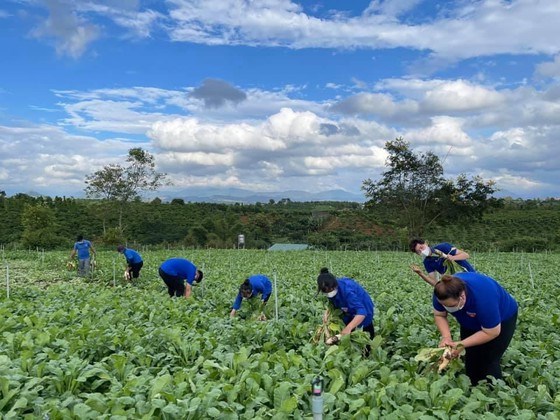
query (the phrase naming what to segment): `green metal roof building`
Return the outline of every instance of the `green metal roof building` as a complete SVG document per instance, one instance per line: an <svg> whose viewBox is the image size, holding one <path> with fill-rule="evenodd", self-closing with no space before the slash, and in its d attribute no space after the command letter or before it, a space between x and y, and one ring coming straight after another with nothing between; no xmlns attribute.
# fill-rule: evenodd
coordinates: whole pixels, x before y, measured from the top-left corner
<svg viewBox="0 0 560 420"><path fill-rule="evenodd" d="M308 244L283 244L277 243L267 249L270 251L295 251L306 250L310 248Z"/></svg>

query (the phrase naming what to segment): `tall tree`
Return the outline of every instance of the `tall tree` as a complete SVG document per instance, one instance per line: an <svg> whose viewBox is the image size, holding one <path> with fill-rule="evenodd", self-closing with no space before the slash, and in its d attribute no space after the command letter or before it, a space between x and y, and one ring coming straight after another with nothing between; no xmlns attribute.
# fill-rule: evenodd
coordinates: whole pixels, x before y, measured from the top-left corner
<svg viewBox="0 0 560 420"><path fill-rule="evenodd" d="M56 233L56 224L54 211L46 205L40 204L34 205L26 205L22 214L22 222L24 229L22 235L22 244L26 247L39 247L47 249L53 248L64 242Z"/></svg>
<svg viewBox="0 0 560 420"><path fill-rule="evenodd" d="M425 229L433 223L464 223L482 217L483 213L497 202L492 196L496 190L492 180L486 181L479 177L469 180L465 175L461 175L455 180L445 178L442 164L438 156L430 151L423 153L415 153L403 138L399 138L386 142L385 149L389 155L386 161L387 170L383 172L379 180L365 179L362 187L368 200L365 207L372 208L381 208L392 213L400 225L407 228L409 236L422 236Z"/></svg>
<svg viewBox="0 0 560 420"><path fill-rule="evenodd" d="M154 156L140 148L133 148L129 150L126 161L129 165L125 166L118 164L108 165L90 175L87 175L85 181L87 185L85 189L86 196L90 198L100 198L118 206L119 214L119 228L122 232L122 217L125 205L129 202L140 198L142 193L146 191L154 191L163 185L168 183L166 178L166 174L155 171L155 161ZM106 229L105 222L105 216L103 226L105 233Z"/></svg>

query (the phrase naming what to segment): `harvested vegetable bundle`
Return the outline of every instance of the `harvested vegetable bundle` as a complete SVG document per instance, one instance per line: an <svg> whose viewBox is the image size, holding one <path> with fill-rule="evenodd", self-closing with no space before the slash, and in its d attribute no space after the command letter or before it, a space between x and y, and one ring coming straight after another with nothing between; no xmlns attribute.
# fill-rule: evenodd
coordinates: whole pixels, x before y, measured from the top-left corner
<svg viewBox="0 0 560 420"><path fill-rule="evenodd" d="M440 373L447 368L450 363L453 359L452 355L453 349L451 346L446 346L439 348L427 348L421 349L415 357L415 361L422 362L428 362L428 364L432 369L436 370Z"/></svg>
<svg viewBox="0 0 560 420"><path fill-rule="evenodd" d="M68 271L72 271L76 269L76 264L72 261L68 261L66 265L66 267Z"/></svg>
<svg viewBox="0 0 560 420"><path fill-rule="evenodd" d="M318 326L313 336L311 341L315 344L320 342L324 342L328 339L334 335L339 333L341 329L339 325L335 322L332 322L332 315L331 311L327 308L327 316L326 320L324 320L322 324Z"/></svg>
<svg viewBox="0 0 560 420"><path fill-rule="evenodd" d="M453 275L453 274L467 271L465 268L460 265L455 261L450 260L446 258L448 256L441 251L437 249L433 249L434 254L438 256L439 258L443 258L444 260L443 265L446 269L445 274Z"/></svg>

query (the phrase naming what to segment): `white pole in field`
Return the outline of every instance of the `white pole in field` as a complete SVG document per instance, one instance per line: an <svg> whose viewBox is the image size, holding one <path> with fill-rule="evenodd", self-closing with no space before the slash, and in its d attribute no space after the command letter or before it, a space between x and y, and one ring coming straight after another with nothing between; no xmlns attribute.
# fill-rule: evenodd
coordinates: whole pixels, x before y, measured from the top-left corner
<svg viewBox="0 0 560 420"><path fill-rule="evenodd" d="M278 289L277 284L277 275L275 271L274 276L274 288L275 306L275 320L278 321L278 300L277 293Z"/></svg>
<svg viewBox="0 0 560 420"><path fill-rule="evenodd" d="M6 287L7 299L9 299L10 295L10 290L9 273L9 267L10 266L6 265Z"/></svg>
<svg viewBox="0 0 560 420"><path fill-rule="evenodd" d="M116 262L114 257L113 260L113 286L116 287Z"/></svg>
<svg viewBox="0 0 560 420"><path fill-rule="evenodd" d="M534 281L531 267L530 260L528 263L529 272L531 281L532 288L534 289Z"/></svg>

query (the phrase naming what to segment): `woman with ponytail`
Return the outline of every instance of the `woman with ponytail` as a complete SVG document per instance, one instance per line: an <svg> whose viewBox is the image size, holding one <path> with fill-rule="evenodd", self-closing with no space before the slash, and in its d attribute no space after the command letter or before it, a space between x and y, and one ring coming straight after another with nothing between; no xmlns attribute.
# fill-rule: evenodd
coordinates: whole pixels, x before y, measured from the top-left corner
<svg viewBox="0 0 560 420"><path fill-rule="evenodd" d="M266 275L258 274L249 277L240 285L238 294L235 300L230 313L230 317L234 317L236 313L240 308L243 299L250 299L260 294L262 302L261 310L264 308L272 292L272 284ZM262 312L260 318L260 319L265 320L266 318Z"/></svg>
<svg viewBox="0 0 560 420"><path fill-rule="evenodd" d="M375 335L373 322L374 312L374 304L371 298L365 289L353 279L345 277L337 278L326 268L322 268L317 279L318 292L322 293L328 298L330 303L334 308L342 310L342 317L345 327L339 334L329 338L326 342L327 345L337 344L340 340L342 336L349 334L357 328L360 328L369 333L371 340ZM328 309L323 316L323 323L328 317ZM365 352L369 355L369 349Z"/></svg>
<svg viewBox="0 0 560 420"><path fill-rule="evenodd" d="M516 327L518 308L516 300L495 280L485 275L474 272L464 272L451 275L444 275L434 287L433 299L434 317L435 324L441 334L440 347L448 346L454 349L451 353L452 357L458 357L462 349L466 349L465 361L466 373L474 386L489 375L498 379L502 378L500 363L502 356L509 345ZM460 341L453 341L448 321L448 313L455 317L460 326Z"/></svg>

